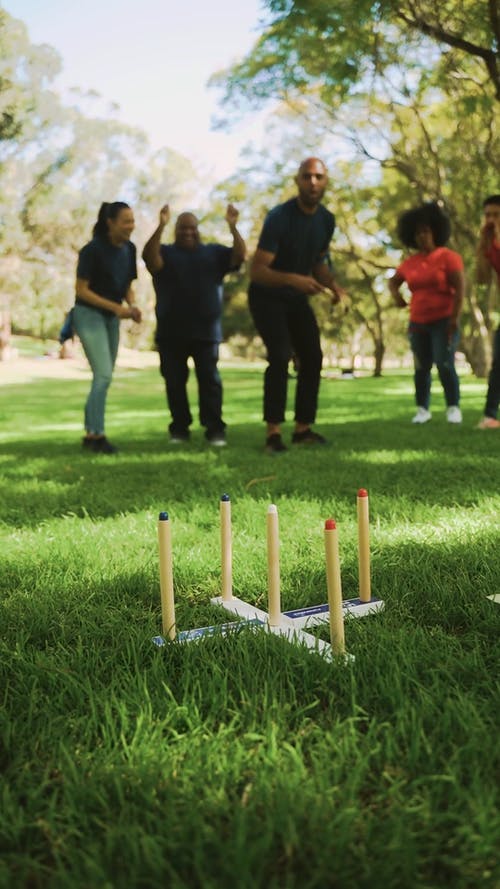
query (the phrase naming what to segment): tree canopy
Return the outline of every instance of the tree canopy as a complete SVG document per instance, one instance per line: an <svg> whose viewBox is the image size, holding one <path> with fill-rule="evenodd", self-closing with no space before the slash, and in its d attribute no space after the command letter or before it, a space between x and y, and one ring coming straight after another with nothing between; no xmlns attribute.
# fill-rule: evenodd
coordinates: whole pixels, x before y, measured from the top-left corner
<svg viewBox="0 0 500 889"><path fill-rule="evenodd" d="M497 0L449 0L439 3L428 0L332 0L267 0L268 18L262 34L248 55L231 69L215 76L212 82L225 87L227 102L237 97L255 108L264 99L281 97L304 91L316 84L322 99L337 105L360 89L365 89L371 80L390 73L393 66L403 61L408 68L421 67L427 55L427 65L441 83L461 77L463 90L469 80L475 94L478 90L500 102L500 15Z"/></svg>
<svg viewBox="0 0 500 889"><path fill-rule="evenodd" d="M62 65L59 56L52 47L32 45L25 24L0 10L0 315L8 315L16 329L44 337L57 335L65 312L73 300L77 252L90 237L99 207L103 200L124 199L136 207L137 234L141 241L156 222L158 208L167 193L171 202L191 200L197 177L190 162L169 149L152 153L145 133L118 121L116 107L103 102L100 96L75 89L70 100L63 101L53 88L53 82ZM149 275L137 282L144 302L150 289ZM150 322L142 325L147 343L151 342L152 312Z"/></svg>
<svg viewBox="0 0 500 889"><path fill-rule="evenodd" d="M476 372L484 375L489 361L489 332L493 326L489 295L474 283L474 251L484 195L499 191L500 147L498 104L500 97L500 34L498 0L446 0L440 4L424 0L275 0L265 0L266 17L261 35L248 55L230 69L216 74L211 81L223 90L226 127L235 123L234 107L243 114L274 100L266 157L267 168L290 153L286 134L296 129L295 158L318 152L328 164L334 184L334 204L340 224L333 253L354 290L353 316L364 325L372 340L379 370L387 331L393 327L386 292L386 276L402 255L396 232L397 215L408 207L427 200L439 200L452 218L453 245L463 256L469 275L461 345ZM270 134L278 126L281 135L272 144Z"/></svg>

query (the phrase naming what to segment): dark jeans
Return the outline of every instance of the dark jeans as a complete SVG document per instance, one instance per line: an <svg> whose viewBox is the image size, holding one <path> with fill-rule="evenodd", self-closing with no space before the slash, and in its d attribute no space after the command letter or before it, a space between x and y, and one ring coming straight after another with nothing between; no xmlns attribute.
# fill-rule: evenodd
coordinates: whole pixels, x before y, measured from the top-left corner
<svg viewBox="0 0 500 889"><path fill-rule="evenodd" d="M290 301L280 297L251 295L249 299L249 306L256 328L266 347L268 364L264 379L264 420L269 423L279 423L284 422L287 396L288 366L292 354L297 358L297 380L295 400L295 422L313 424L316 415L322 360L318 325L314 313L307 300L290 297Z"/></svg>
<svg viewBox="0 0 500 889"><path fill-rule="evenodd" d="M488 388L484 413L485 415L496 419L500 402L500 326L495 333L493 345L493 358L488 380Z"/></svg>
<svg viewBox="0 0 500 889"><path fill-rule="evenodd" d="M416 405L429 409L431 386L431 371L434 363L437 368L438 374L443 388L447 406L459 405L460 397L459 382L455 367L455 352L459 339L459 334L457 330L450 341L448 335L449 318L445 318L426 324L409 323L409 338L414 358L414 376Z"/></svg>
<svg viewBox="0 0 500 889"><path fill-rule="evenodd" d="M187 383L189 374L188 359L191 355L194 361L198 387L200 424L206 428L207 435L224 432L225 424L222 419L222 384L217 365L219 349L217 342L175 340L158 340L160 360L160 371L165 380L167 400L172 419L169 430L172 434L186 435L192 420L187 393Z"/></svg>

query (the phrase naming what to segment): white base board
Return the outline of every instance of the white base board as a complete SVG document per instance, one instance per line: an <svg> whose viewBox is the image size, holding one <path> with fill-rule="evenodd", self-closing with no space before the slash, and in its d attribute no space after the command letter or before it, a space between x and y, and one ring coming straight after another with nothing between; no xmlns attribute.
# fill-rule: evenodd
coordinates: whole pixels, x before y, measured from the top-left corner
<svg viewBox="0 0 500 889"><path fill-rule="evenodd" d="M256 618L243 622L233 621L228 623L192 629L180 632L176 634L175 640L166 639L162 636L156 636L152 638L153 643L159 647L166 645L169 641L186 642L196 641L208 636L227 636L238 632L249 627L252 628L263 628L263 621Z"/></svg>
<svg viewBox="0 0 500 889"><path fill-rule="evenodd" d="M221 596L210 599L211 603L249 621L257 619L266 630L277 635L283 636L295 644L302 645L330 660L334 659L334 655L330 644L304 631L296 622L286 615L282 613L279 625L275 626L268 625L268 613L236 597L224 600ZM342 657L347 663L355 660L351 654L346 654Z"/></svg>
<svg viewBox="0 0 500 889"><path fill-rule="evenodd" d="M285 615L294 621L295 625L301 628L311 627L329 621L329 608L328 604L319 605L301 608L284 612ZM362 602L359 598L343 600L342 606L344 614L354 617L363 617L383 609L384 605L383 599L373 598L368 602Z"/></svg>

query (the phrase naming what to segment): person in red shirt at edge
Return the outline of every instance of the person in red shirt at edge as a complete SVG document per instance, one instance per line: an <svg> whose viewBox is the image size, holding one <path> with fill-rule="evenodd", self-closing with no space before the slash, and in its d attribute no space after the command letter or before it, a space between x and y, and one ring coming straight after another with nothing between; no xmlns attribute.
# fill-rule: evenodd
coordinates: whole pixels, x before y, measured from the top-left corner
<svg viewBox="0 0 500 889"><path fill-rule="evenodd" d="M476 277L479 284L490 284L493 271L496 272L500 286L500 193L486 198L483 203L483 222L477 247L476 266ZM493 346L493 358L488 380L488 386L483 418L477 426L481 429L500 429L500 422L497 418L500 401L500 325L496 331Z"/></svg>
<svg viewBox="0 0 500 889"><path fill-rule="evenodd" d="M431 370L435 363L444 392L447 407L446 416L449 423L457 424L462 422L459 382L455 367L455 352L459 339L459 318L463 301L465 283L462 257L446 247L451 231L449 219L435 201L402 213L398 223L398 235L404 245L417 251L402 262L389 282L390 293L398 307L407 307L408 303L399 292L405 282L411 293L408 335L414 359L414 380L417 411L411 422L421 424L430 421Z"/></svg>

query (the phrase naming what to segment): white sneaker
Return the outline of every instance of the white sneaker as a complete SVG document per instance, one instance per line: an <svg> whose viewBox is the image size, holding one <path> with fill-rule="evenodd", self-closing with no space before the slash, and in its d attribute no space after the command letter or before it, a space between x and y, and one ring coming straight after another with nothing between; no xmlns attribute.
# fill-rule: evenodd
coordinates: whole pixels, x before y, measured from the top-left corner
<svg viewBox="0 0 500 889"><path fill-rule="evenodd" d="M449 406L446 413L448 423L456 424L460 424L462 421L462 414L460 408L457 406Z"/></svg>
<svg viewBox="0 0 500 889"><path fill-rule="evenodd" d="M423 424L431 420L432 415L431 412L423 407L418 407L417 412L412 419L412 423L417 424Z"/></svg>

